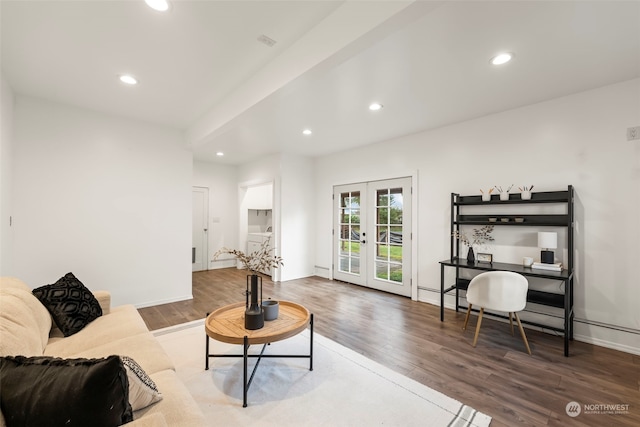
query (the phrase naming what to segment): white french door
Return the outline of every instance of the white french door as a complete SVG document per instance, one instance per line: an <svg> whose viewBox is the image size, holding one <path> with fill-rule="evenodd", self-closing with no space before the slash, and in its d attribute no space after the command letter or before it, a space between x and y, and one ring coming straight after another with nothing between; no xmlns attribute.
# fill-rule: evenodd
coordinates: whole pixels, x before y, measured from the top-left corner
<svg viewBox="0 0 640 427"><path fill-rule="evenodd" d="M340 280L406 296L411 296L411 178L401 178L389 180L345 185L334 187L334 205L335 221L333 242L334 252L334 278Z"/></svg>
<svg viewBox="0 0 640 427"><path fill-rule="evenodd" d="M366 229L362 229L362 223L366 224L367 189L366 184L355 184L334 187L334 211L337 215L333 234L334 278L340 280L360 285L367 285L366 266L367 258L364 249L366 242Z"/></svg>

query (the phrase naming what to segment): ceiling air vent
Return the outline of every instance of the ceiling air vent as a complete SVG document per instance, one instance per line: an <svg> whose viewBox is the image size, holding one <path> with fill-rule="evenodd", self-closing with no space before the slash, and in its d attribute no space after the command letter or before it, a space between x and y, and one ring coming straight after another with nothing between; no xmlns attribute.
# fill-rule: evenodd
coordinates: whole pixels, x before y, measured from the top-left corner
<svg viewBox="0 0 640 427"><path fill-rule="evenodd" d="M260 42L270 47L271 47L276 44L276 41L272 39L265 35L261 35L256 39Z"/></svg>

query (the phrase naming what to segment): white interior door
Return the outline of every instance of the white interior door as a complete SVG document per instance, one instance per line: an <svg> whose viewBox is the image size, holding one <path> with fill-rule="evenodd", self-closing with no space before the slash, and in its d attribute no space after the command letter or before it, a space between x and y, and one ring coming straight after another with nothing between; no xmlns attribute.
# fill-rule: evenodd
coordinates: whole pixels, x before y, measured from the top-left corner
<svg viewBox="0 0 640 427"><path fill-rule="evenodd" d="M406 296L411 296L411 239L412 235L411 224L412 203L411 178L396 179L340 186L334 187L334 209L337 227L334 227L334 278L348 282Z"/></svg>
<svg viewBox="0 0 640 427"><path fill-rule="evenodd" d="M193 187L192 198L192 271L200 271L208 269L208 188L198 187Z"/></svg>

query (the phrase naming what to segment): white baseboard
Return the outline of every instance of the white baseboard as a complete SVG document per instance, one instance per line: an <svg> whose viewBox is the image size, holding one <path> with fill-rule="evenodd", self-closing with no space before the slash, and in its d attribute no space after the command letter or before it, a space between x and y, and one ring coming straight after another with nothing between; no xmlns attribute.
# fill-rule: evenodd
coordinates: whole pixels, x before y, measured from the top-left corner
<svg viewBox="0 0 640 427"><path fill-rule="evenodd" d="M440 306L440 291L431 289L418 288L418 301L423 302L429 303L433 305ZM451 295L445 295L445 302L444 307L455 310L455 298ZM452 302L448 302L449 299Z"/></svg>
<svg viewBox="0 0 640 427"><path fill-rule="evenodd" d="M604 326L589 324L578 319L574 320L574 340L631 354L640 355L640 337L637 332L621 330L613 330ZM440 291L432 289L419 288L418 293L418 301L429 303L438 307L440 306ZM455 310L455 297L452 295L445 295L445 308ZM523 325L528 328L537 330L548 333L553 333L545 329L529 325ZM582 329L591 331L591 334L579 333ZM613 341L607 337L617 338Z"/></svg>
<svg viewBox="0 0 640 427"><path fill-rule="evenodd" d="M317 266L314 266L315 276L321 277L327 279L331 279L330 274L330 269L326 267L319 266L315 265Z"/></svg>
<svg viewBox="0 0 640 427"><path fill-rule="evenodd" d="M574 333L574 340L591 344L619 351L636 355L640 355L640 348L636 347L606 340L590 337L591 336L579 335Z"/></svg>
<svg viewBox="0 0 640 427"><path fill-rule="evenodd" d="M220 269L225 268L236 267L238 262L234 259L226 259L224 260L220 260L210 261L209 264L209 270Z"/></svg>
<svg viewBox="0 0 640 427"><path fill-rule="evenodd" d="M143 308L153 306L170 303L188 300L192 300L193 299L193 295L192 294L188 294L180 297L171 298L160 300L152 301L133 305L137 308Z"/></svg>

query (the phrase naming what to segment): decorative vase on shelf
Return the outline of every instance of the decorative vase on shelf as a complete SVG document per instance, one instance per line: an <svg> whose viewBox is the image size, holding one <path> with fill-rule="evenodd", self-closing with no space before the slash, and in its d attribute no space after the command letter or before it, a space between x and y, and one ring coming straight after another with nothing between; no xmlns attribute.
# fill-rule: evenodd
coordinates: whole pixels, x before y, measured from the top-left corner
<svg viewBox="0 0 640 427"><path fill-rule="evenodd" d="M255 274L247 276L246 308L245 315L245 328L249 330L254 330L261 329L264 325L264 315L262 305L262 277Z"/></svg>
<svg viewBox="0 0 640 427"><path fill-rule="evenodd" d="M475 263L475 255L473 249L474 248L470 246L467 255L467 262L468 264L472 264Z"/></svg>

